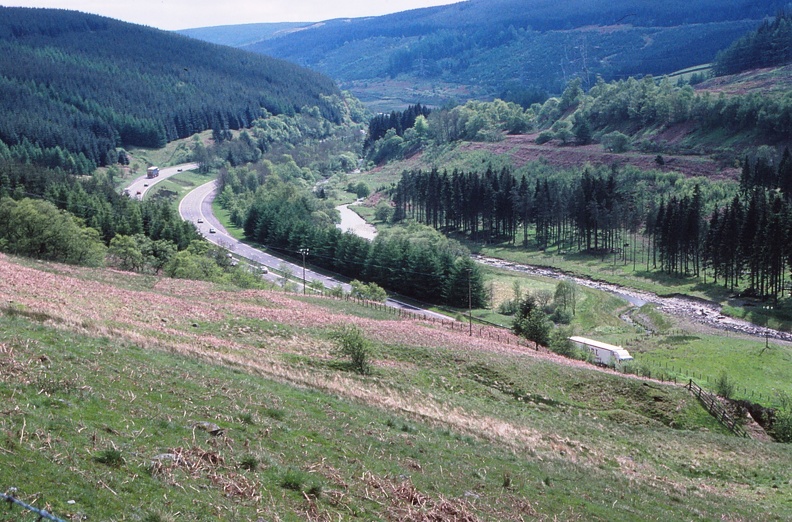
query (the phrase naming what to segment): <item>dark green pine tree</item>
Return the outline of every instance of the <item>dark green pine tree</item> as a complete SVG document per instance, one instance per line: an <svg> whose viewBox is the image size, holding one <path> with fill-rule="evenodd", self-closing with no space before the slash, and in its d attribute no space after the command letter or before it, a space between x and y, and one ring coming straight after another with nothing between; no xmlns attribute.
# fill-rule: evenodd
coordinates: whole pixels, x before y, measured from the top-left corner
<svg viewBox="0 0 792 522"><path fill-rule="evenodd" d="M457 308L467 308L470 300L470 303L473 308L483 308L486 304L486 294L484 283L483 275L480 268L473 260L468 257L460 257L451 267L450 272L445 282L444 296L446 304Z"/></svg>
<svg viewBox="0 0 792 522"><path fill-rule="evenodd" d="M747 194L750 189L754 186L753 172L752 171L750 161L747 155L742 162L742 166L740 178L740 190L742 194Z"/></svg>
<svg viewBox="0 0 792 522"><path fill-rule="evenodd" d="M787 201L792 200L792 155L790 152L788 147L785 147L782 157L779 163L777 176L778 182L778 186Z"/></svg>

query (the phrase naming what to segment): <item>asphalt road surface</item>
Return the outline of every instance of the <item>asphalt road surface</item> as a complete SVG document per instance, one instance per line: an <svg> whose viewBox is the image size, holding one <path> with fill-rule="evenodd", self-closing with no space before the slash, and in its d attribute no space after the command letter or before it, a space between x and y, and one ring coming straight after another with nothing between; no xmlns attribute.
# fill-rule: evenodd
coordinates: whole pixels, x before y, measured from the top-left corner
<svg viewBox="0 0 792 522"><path fill-rule="evenodd" d="M287 269L297 278L302 278L303 267L257 249L239 241L231 236L214 216L212 209L212 202L217 192L217 180L203 184L190 192L180 201L179 212L182 218L193 223L208 241L227 249L235 255L245 258L268 268ZM351 290L351 286L328 276L306 269L304 278L307 282L318 281L327 288L333 288L339 286L348 294ZM385 305L398 308L438 319L448 319L448 316L422 309L393 299L387 299ZM269 278L274 280L280 278L270 272Z"/></svg>
<svg viewBox="0 0 792 522"><path fill-rule="evenodd" d="M130 197L142 200L147 191L156 184L183 171L198 169L198 163L184 163L186 164L177 165L170 167L160 168L160 173L158 177L152 178L147 178L145 174L133 180L126 189Z"/></svg>
<svg viewBox="0 0 792 522"><path fill-rule="evenodd" d="M207 240L228 250L233 254L242 257L269 268L285 269L290 270L295 277L302 278L302 266L291 263L243 243L232 237L224 228L213 214L211 206L217 191L217 181L213 180L198 187L187 194L180 203L179 212L182 218L193 223ZM341 285L345 292L352 290L349 285L306 268L305 276L306 282L321 281L325 287L331 288ZM272 275L275 280L279 277Z"/></svg>

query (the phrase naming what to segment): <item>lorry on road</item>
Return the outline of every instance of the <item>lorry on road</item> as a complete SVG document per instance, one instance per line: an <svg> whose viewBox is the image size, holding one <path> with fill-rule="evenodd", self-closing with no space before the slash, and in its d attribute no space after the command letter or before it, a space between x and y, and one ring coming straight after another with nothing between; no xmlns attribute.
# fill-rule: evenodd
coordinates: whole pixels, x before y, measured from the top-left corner
<svg viewBox="0 0 792 522"><path fill-rule="evenodd" d="M147 178L151 179L159 176L159 168L155 166L152 166L147 168Z"/></svg>

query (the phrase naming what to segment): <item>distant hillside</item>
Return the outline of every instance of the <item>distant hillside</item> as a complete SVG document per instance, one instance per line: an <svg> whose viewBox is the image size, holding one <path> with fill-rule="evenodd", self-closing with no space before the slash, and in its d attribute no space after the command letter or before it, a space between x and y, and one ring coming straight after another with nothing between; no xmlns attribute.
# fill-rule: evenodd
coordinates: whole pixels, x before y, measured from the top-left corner
<svg viewBox="0 0 792 522"><path fill-rule="evenodd" d="M282 35L288 32L312 24L305 22L286 22L282 23L260 23L240 25L230 25L188 29L176 31L180 34L193 38L231 47L241 47L254 44L266 39Z"/></svg>
<svg viewBox="0 0 792 522"><path fill-rule="evenodd" d="M169 141L211 128L241 128L266 111L274 114L299 112L303 106L318 106L325 117L338 122L340 114L328 97L340 93L331 79L283 61L235 49L209 44L163 31L78 12L61 10L0 7L0 158L36 163L82 173L89 172L97 166L117 161L116 146L160 147Z"/></svg>
<svg viewBox="0 0 792 522"><path fill-rule="evenodd" d="M714 66L715 73L719 75L732 74L755 68L775 66L788 64L792 62L792 12L780 12L773 21L766 20L756 29L736 41L730 46L718 54Z"/></svg>
<svg viewBox="0 0 792 522"><path fill-rule="evenodd" d="M440 104L446 101L462 101L470 97L500 97L528 103L542 97L544 93L558 93L574 76L584 79L584 86L592 84L599 74L607 80L645 74L660 75L714 60L716 53L786 5L786 0L722 2L717 0L650 2L619 0L607 3L578 0L560 3L548 0L471 0L452 5L415 10L380 17L330 20L296 32L265 39L244 48L289 60L329 75L372 106L388 110L414 102Z"/></svg>

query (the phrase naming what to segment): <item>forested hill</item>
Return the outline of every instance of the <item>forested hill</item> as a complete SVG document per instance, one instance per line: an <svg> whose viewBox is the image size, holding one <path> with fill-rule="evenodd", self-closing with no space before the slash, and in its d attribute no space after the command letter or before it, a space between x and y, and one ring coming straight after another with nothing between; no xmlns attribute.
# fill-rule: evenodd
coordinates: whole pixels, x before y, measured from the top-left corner
<svg viewBox="0 0 792 522"><path fill-rule="evenodd" d="M118 159L117 146L159 147L169 141L211 128L240 128L261 115L263 110L276 114L299 112L303 106L318 106L325 117L338 122L341 114L328 97L341 94L332 79L287 62L240 50L202 42L169 32L63 9L0 8L0 159L37 163L79 173L89 172L97 166L113 163Z"/></svg>
<svg viewBox="0 0 792 522"><path fill-rule="evenodd" d="M275 37L263 35L261 41L244 48L286 59L330 75L364 102L392 99L407 103L440 104L447 100L464 101L471 97L497 97L529 103L541 97L543 92L559 93L569 80L577 76L592 85L600 74L607 80L645 74L660 75L711 61L719 51L786 5L788 0L739 1L705 0L672 0L660 3L637 0L592 1L588 0L471 0L451 5L409 11L380 17L331 20ZM212 40L208 31L200 37Z"/></svg>
<svg viewBox="0 0 792 522"><path fill-rule="evenodd" d="M786 11L778 14L774 20L765 20L758 29L747 34L736 41L726 49L717 55L714 65L714 71L717 76L739 73L747 70L789 64L792 60L792 12Z"/></svg>

